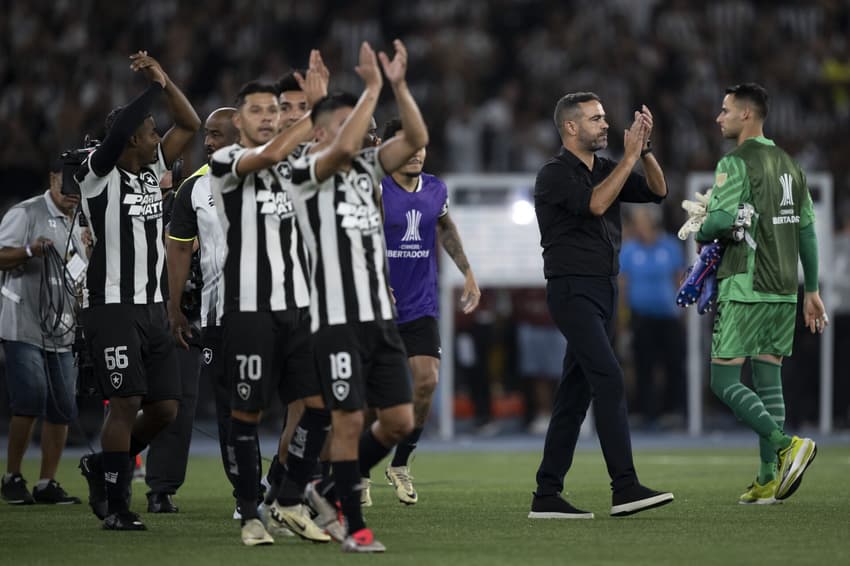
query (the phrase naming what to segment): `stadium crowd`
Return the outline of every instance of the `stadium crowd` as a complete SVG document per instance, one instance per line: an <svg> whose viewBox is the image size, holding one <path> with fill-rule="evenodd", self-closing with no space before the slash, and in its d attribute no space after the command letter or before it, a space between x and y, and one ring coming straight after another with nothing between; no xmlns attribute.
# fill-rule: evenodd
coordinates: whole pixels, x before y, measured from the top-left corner
<svg viewBox="0 0 850 566"><path fill-rule="evenodd" d="M771 111L765 128L808 171L828 171L834 175L836 228L846 235L850 206L850 143L845 136L850 114L850 5L840 0L787 1L741 0L702 3L679 0L491 0L424 0L411 4L374 0L351 4L322 0L305 3L294 0L207 1L201 11L193 2L167 0L127 3L58 0L53 2L13 2L0 15L0 52L0 126L6 135L0 151L0 211L44 189L48 163L59 150L79 146L85 133L103 136L103 112L132 98L141 83L126 78L126 55L143 46L156 55L202 116L234 99L240 84L259 76L273 81L306 60L310 47L319 47L333 75L333 88L356 91L360 82L353 70L361 40L383 48L395 37L403 38L410 52L410 87L427 120L430 133L429 170L437 173L535 171L559 143L551 121L551 102L566 91L593 90L602 95L613 129L625 128L632 109L642 102L652 107L656 118L653 140L659 161L664 164L671 193L665 204L664 227L671 229L682 221L683 178L689 170L710 170L727 148L716 130L717 92L741 80L759 80L771 93ZM199 143L186 154L187 171L205 160ZM379 123L390 116L392 100L386 91L378 108ZM846 325L836 327L838 344L847 342ZM612 135L611 153L619 153L623 141ZM835 307L849 311L850 296ZM803 344L800 352L817 348Z"/></svg>

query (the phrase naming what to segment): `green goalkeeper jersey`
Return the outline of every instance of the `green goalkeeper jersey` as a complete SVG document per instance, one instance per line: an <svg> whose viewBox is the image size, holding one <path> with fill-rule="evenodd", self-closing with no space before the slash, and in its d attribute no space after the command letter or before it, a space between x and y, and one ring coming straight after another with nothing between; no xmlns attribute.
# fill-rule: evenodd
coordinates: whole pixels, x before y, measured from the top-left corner
<svg viewBox="0 0 850 566"><path fill-rule="evenodd" d="M725 249L718 271L719 286L718 301L759 302L797 302L798 262L800 250L800 230L814 223L813 205L804 174L797 163L771 140L764 137L749 138L720 160L717 166L711 197L707 208L708 215L697 237L698 242L718 239L723 242ZM739 212L740 205L751 204L756 210L746 239L736 243L732 238L732 226Z"/></svg>

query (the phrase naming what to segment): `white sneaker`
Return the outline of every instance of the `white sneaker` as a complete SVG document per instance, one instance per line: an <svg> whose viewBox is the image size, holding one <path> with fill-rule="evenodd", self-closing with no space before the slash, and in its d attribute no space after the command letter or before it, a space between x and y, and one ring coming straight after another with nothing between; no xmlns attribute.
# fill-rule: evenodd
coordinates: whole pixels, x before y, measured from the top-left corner
<svg viewBox="0 0 850 566"><path fill-rule="evenodd" d="M269 524L274 526L274 528L284 527L303 538L315 542L329 542L332 538L322 529L314 523L310 516L310 512L306 506L302 504L284 507L280 505L276 501L269 507L268 518Z"/></svg>
<svg viewBox="0 0 850 566"><path fill-rule="evenodd" d="M269 521L269 511L270 505L266 505L265 503L261 503L257 509L259 517L270 534L276 537L280 536L285 537L292 537L297 536L289 528L274 521Z"/></svg>
<svg viewBox="0 0 850 566"><path fill-rule="evenodd" d="M371 479L367 478L362 478L361 483L361 507L369 507L373 506L373 504L370 493Z"/></svg>
<svg viewBox="0 0 850 566"><path fill-rule="evenodd" d="M386 469L385 475L390 485L394 486L398 498L403 504L410 505L416 504L418 500L418 496L412 483L413 476L410 474L410 470L408 466L400 466L396 467L390 466Z"/></svg>
<svg viewBox="0 0 850 566"><path fill-rule="evenodd" d="M241 539L244 545L248 546L267 545L273 544L274 540L265 528L259 519L248 519L242 527L241 532Z"/></svg>

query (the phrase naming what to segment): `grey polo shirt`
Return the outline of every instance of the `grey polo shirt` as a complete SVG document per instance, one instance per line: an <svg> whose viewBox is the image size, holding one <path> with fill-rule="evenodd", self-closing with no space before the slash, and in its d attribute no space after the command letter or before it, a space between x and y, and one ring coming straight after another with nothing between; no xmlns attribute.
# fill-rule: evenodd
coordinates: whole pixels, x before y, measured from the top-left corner
<svg viewBox="0 0 850 566"><path fill-rule="evenodd" d="M0 339L27 343L52 351L68 351L74 339L73 331L59 338L44 337L40 325L41 278L45 260L40 257L33 257L19 267L6 271L0 271ZM44 194L31 198L16 205L9 210L0 222L0 248L11 247L24 247L38 237L49 238L61 255L65 252L71 220L57 208L48 190ZM65 292L60 279L54 278L49 283L54 286L54 292L61 289L66 294L65 309L62 315L63 323L73 327L75 298ZM66 261L74 254L84 254L84 247L81 240L79 227L73 227L74 233Z"/></svg>

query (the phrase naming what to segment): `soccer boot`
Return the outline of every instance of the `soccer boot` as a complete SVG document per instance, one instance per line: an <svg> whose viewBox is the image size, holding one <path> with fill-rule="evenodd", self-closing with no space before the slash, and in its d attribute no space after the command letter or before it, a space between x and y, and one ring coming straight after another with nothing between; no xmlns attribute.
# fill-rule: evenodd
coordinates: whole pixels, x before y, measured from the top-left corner
<svg viewBox="0 0 850 566"><path fill-rule="evenodd" d="M396 467L390 466L385 470L385 475L390 485L394 487L399 501L407 505L411 505L416 504L418 500L418 496L415 490L412 482L413 477L410 473L409 466L400 466Z"/></svg>
<svg viewBox="0 0 850 566"><path fill-rule="evenodd" d="M776 491L775 499L782 500L788 498L796 491L800 484L804 473L816 456L817 450L815 442L811 439L794 436L789 446L778 453L779 461L779 485Z"/></svg>
<svg viewBox="0 0 850 566"><path fill-rule="evenodd" d="M757 478L750 485L747 490L739 498L739 504L745 504L764 505L776 504L783 503L775 498L776 490L779 484L779 478L777 477L763 485L759 484Z"/></svg>
<svg viewBox="0 0 850 566"><path fill-rule="evenodd" d="M268 508L268 514L269 524L274 526L273 528L282 526L287 528L305 540L324 543L330 541L331 537L311 519L308 508L302 504L283 507L276 501Z"/></svg>
<svg viewBox="0 0 850 566"><path fill-rule="evenodd" d="M677 293L676 304L682 307L686 307L694 303L698 300L704 285L706 277L711 273L715 272L722 256L723 247L717 242L713 242L704 246L695 262L689 269L686 277L680 286Z"/></svg>
<svg viewBox="0 0 850 566"><path fill-rule="evenodd" d="M123 511L110 514L103 520L103 529L108 530L131 531L142 531L147 530L137 514L129 511Z"/></svg>
<svg viewBox="0 0 850 566"><path fill-rule="evenodd" d="M241 539L243 544L247 546L269 545L274 543L274 539L268 532L260 520L256 518L246 520L241 529Z"/></svg>
<svg viewBox="0 0 850 566"><path fill-rule="evenodd" d="M361 553L376 553L385 552L386 548L383 544L376 540L372 531L368 528L363 528L345 538L341 546L342 552Z"/></svg>
<svg viewBox="0 0 850 566"><path fill-rule="evenodd" d="M317 481L307 483L305 490L304 497L308 504L315 514L313 518L314 523L321 528L336 542L343 542L346 534L345 528L341 519L341 513L339 508L319 493L316 487Z"/></svg>
<svg viewBox="0 0 850 566"><path fill-rule="evenodd" d="M371 479L367 478L362 478L361 483L361 493L360 495L361 507L369 507L373 506L370 490L372 484Z"/></svg>
<svg viewBox="0 0 850 566"><path fill-rule="evenodd" d="M697 310L698 314L702 315L712 310L713 306L715 305L718 294L718 284L716 271L712 271L706 277L697 302Z"/></svg>
<svg viewBox="0 0 850 566"><path fill-rule="evenodd" d="M89 493L88 502L94 514L101 520L105 519L108 513L108 507L105 481L102 467L98 465L94 454L87 454L81 457L78 467L88 483Z"/></svg>

